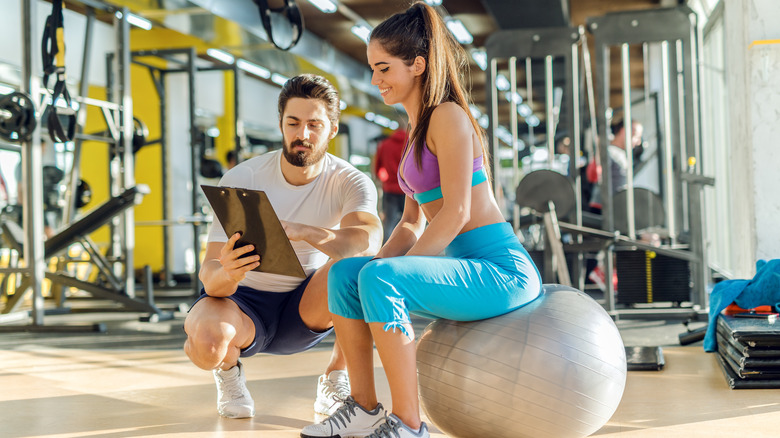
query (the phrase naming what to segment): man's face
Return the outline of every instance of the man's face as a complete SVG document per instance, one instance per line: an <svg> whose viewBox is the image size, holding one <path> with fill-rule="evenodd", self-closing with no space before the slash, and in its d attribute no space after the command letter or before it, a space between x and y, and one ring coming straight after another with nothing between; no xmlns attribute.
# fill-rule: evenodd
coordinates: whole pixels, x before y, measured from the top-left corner
<svg viewBox="0 0 780 438"><path fill-rule="evenodd" d="M635 122L632 126L632 133L631 131L632 138L631 145L632 149L642 144L643 130L643 126ZM625 128L621 128L621 130L616 137L616 145L621 146L624 150L626 147L626 132Z"/></svg>
<svg viewBox="0 0 780 438"><path fill-rule="evenodd" d="M290 98L287 102L281 121L281 128L283 136L283 154L289 163L298 167L305 167L313 165L319 162L327 151L328 143L336 134L338 127L332 125L327 116L327 111L325 102L319 99Z"/></svg>

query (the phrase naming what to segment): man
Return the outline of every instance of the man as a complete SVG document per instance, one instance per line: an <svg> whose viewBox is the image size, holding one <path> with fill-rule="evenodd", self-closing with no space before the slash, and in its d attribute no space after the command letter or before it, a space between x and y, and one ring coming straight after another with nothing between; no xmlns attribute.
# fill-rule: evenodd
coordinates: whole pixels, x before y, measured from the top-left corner
<svg viewBox="0 0 780 438"><path fill-rule="evenodd" d="M231 169L237 165L237 155L235 150L231 149L226 153L226 157L227 169Z"/></svg>
<svg viewBox="0 0 780 438"><path fill-rule="evenodd" d="M376 152L373 170L378 179L382 182L382 203L384 236L382 240L387 241L402 216L405 200L405 195L399 186L397 174L404 147L408 139L406 129L397 129L387 138L380 142Z"/></svg>
<svg viewBox="0 0 780 438"><path fill-rule="evenodd" d="M628 141L623 119L611 126L613 138L607 149L611 175L611 183L610 192L613 196L619 191L624 189L627 183L628 163L626 152ZM601 214L602 209L601 198L601 187L597 184L601 179L602 167L595 159L588 164L586 171L586 179L595 185L592 187L589 211L595 214ZM596 260L589 260L587 268L587 278L598 286L602 291L606 291L606 280L605 271L602 267L604 253L600 252ZM643 130L642 124L632 119L631 128L631 145L634 164L638 162L643 150L642 142ZM613 280L614 289L617 289L617 273L613 270Z"/></svg>
<svg viewBox="0 0 780 438"><path fill-rule="evenodd" d="M264 190L279 217L308 277L304 280L286 276L252 271L259 263L260 257L274 257L274 254L254 254L252 245L234 248L239 235L227 236L216 218L210 229L205 257L199 275L204 287L201 297L193 305L185 321L185 330L188 337L183 348L192 362L200 368L213 371L218 391L218 412L224 417L241 418L254 416L254 402L246 386L245 375L239 357L246 357L262 352L273 354L290 354L310 349L332 331L332 324L327 302L327 272L332 262L345 257L376 254L381 244L382 232L376 208L377 194L371 179L344 161L327 153L328 142L338 133L339 94L326 79L311 74L291 78L283 87L277 102L284 148L242 162L225 174L219 185ZM329 416L350 393L345 361L336 342L331 360L324 374L319 379L314 411Z"/></svg>
<svg viewBox="0 0 780 438"><path fill-rule="evenodd" d="M627 182L628 162L626 155L626 149L628 142L626 138L626 132L623 119L612 125L613 138L612 142L607 149L611 175L611 195L623 189ZM642 145L643 127L641 123L633 119L631 127L631 145L633 157L636 163L641 155L643 147ZM594 160L589 163L586 173L588 181L592 183L600 182L602 170L600 164ZM601 207L601 203L599 190L594 187L594 191L590 204L591 209L595 213L600 213Z"/></svg>

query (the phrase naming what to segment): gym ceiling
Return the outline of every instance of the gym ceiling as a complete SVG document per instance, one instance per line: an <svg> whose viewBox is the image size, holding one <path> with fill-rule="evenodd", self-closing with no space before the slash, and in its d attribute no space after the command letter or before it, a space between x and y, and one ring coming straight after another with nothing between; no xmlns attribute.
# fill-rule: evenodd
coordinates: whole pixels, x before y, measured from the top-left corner
<svg viewBox="0 0 780 438"><path fill-rule="evenodd" d="M346 97L367 93L377 99L356 99L365 111L385 112L376 92L370 84L370 72L367 65L365 42L353 33L353 28L362 24L371 28L394 13L404 10L412 0L265 0L269 8L280 8L295 2L303 18L304 35L299 43L288 51L277 50L268 40L260 19L256 2L262 4L264 0L155 0L151 1L137 1L138 5L128 5L134 12L156 22L170 22L170 17L177 16L179 21L186 21L190 33L207 41L223 41L217 47L233 53L239 51L246 57L259 65L275 67L283 73L294 74L292 70L297 63L290 57L299 57L323 71L341 79L337 85ZM460 20L474 40L463 45L470 53L479 52L490 35L499 30L547 27L584 26L588 17L597 17L611 12L647 9L675 5L677 1L649 0L425 0L433 4L446 19ZM485 74L474 59L470 59L472 99L481 111L485 110ZM243 36L236 42L234 37L226 45L212 16L218 16L238 24L242 29ZM635 87L643 88L642 57L638 51L632 58L632 82ZM619 81L614 81L613 100L618 105L620 97ZM619 56L614 52L611 72L619 72ZM155 10L147 5L156 3L160 8ZM525 79L518 76L519 83ZM593 41L590 37L591 52Z"/></svg>

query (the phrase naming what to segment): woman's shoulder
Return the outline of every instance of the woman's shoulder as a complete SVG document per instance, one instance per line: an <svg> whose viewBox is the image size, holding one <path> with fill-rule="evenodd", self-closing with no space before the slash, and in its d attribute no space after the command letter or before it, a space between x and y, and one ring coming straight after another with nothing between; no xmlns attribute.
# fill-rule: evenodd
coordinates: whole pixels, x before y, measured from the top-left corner
<svg viewBox="0 0 780 438"><path fill-rule="evenodd" d="M429 128L434 130L443 129L449 132L453 132L457 131L459 127L470 129L470 125L468 117L464 109L454 102L445 102L436 107L431 114Z"/></svg>
<svg viewBox="0 0 780 438"><path fill-rule="evenodd" d="M466 117L466 113L461 106L454 102L443 102L434 108L431 114L431 120L438 119L445 117Z"/></svg>

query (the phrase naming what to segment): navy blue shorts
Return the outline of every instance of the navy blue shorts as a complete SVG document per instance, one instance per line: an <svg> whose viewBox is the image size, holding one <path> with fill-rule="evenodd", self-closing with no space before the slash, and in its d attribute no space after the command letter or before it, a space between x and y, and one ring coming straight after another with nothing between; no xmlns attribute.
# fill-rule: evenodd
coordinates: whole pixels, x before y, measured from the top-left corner
<svg viewBox="0 0 780 438"><path fill-rule="evenodd" d="M249 287L239 286L234 294L225 298L234 301L244 313L253 320L255 328L255 337L252 343L241 351L240 357L249 357L261 352L265 353L281 355L291 354L305 351L315 346L331 332L333 327L321 333L310 330L301 319L299 311L299 304L304 291L311 278L311 275L294 290L287 292L272 292L260 291ZM193 305L206 296L205 292L202 288L200 296Z"/></svg>

